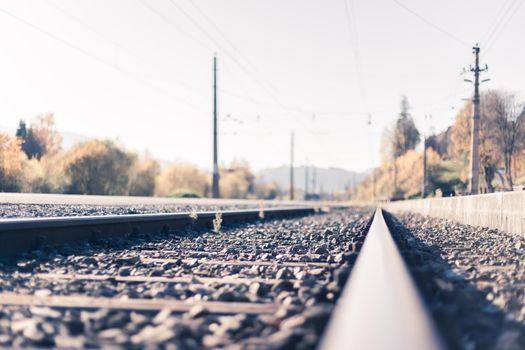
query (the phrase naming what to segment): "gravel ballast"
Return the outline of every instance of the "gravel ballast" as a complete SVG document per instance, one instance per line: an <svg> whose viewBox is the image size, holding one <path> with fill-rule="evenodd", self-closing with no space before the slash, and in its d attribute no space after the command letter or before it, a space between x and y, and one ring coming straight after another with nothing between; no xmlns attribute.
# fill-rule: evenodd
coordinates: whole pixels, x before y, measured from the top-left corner
<svg viewBox="0 0 525 350"><path fill-rule="evenodd" d="M409 265L437 323L449 347L453 349L525 349L525 268L522 266L525 248L525 238L496 230L460 224L448 220L429 218L413 214L400 214L393 218L387 214L387 221Z"/></svg>
<svg viewBox="0 0 525 350"><path fill-rule="evenodd" d="M296 219L286 219L223 227L219 233L211 231L193 231L175 232L165 235L150 235L138 234L125 239L104 240L72 246L42 248L18 260L16 265L3 265L0 269L0 292L44 295L79 295L95 297L182 300L195 303L203 301L276 303L280 306L275 314L263 315L236 314L224 315L209 313L197 306L182 314L164 310L157 312L110 310L57 309L42 307L4 307L1 312L0 329L0 346L58 346L75 348L109 346L128 348L173 348L196 349L202 348L257 349L313 349L316 345L363 242L373 210L357 208ZM106 281L50 280L37 277L47 273L122 276L193 277L191 283L125 283L112 280ZM298 267L204 264L202 259L228 261L301 262L330 263L325 267ZM270 278L278 280L270 285L255 282L231 284L219 282L205 283L198 279L205 277ZM170 258L170 262L144 262L146 258Z"/></svg>

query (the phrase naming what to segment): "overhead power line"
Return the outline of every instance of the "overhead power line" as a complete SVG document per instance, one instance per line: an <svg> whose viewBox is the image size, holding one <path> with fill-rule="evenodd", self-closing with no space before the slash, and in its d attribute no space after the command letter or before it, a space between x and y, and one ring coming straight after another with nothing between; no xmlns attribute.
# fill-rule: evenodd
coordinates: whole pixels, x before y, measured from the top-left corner
<svg viewBox="0 0 525 350"><path fill-rule="evenodd" d="M292 111L296 113L305 113L298 108L295 108L284 105L276 96L274 92L269 88L276 89L271 84L262 82L254 73L235 57L235 55L218 42L205 28L201 26L199 22L177 3L171 0L169 0L170 4L173 6L197 28L211 43L211 45L199 39L192 35L187 31L183 29L171 19L150 5L145 0L141 0L142 5L153 13L166 23L179 32L187 36L193 40L206 50L214 52L219 50L231 61L248 77L258 85L281 109L288 111ZM232 46L232 50L238 52L238 50L228 41L230 46ZM219 28L214 22L213 24L214 28ZM204 17L206 16L203 12L198 10ZM224 67L225 62L223 62L223 69ZM221 34L225 38L225 35Z"/></svg>
<svg viewBox="0 0 525 350"><path fill-rule="evenodd" d="M425 23L433 28L438 31L452 39L458 43L465 46L470 46L467 42L437 25L432 22L411 9L404 4L397 0L392 0L393 2L406 11L410 13L416 17L421 21Z"/></svg>
<svg viewBox="0 0 525 350"><path fill-rule="evenodd" d="M174 0L169 0L170 3L184 16L210 41L215 45L217 49L224 53L227 58L231 61L248 77L264 90L265 92L274 102L278 106L284 111L293 112L299 114L311 115L315 112L305 110L298 107L290 106L282 103L282 101L274 94L278 91L273 85L260 79L259 80L257 69L245 57L244 59L252 68L251 70L237 58L235 54L230 51L240 52L226 37L217 25L201 10L194 4L193 5L197 10L216 30L231 47L232 50L227 49L210 34L193 16ZM244 99L253 101L257 99L249 97Z"/></svg>
<svg viewBox="0 0 525 350"><path fill-rule="evenodd" d="M192 40L196 43L202 48L210 52L217 52L216 48L201 40L197 38L181 27L178 23L176 24L173 20L154 8L144 0L140 0L140 3L147 9L157 16L164 22L178 32L186 36ZM215 43L217 42L206 33L209 40ZM205 30L199 26L198 28L201 30ZM251 99L249 96L244 99ZM183 15L187 15L184 10ZM239 97L239 95L235 95L231 93L230 94ZM225 67L224 62L223 64L223 70ZM179 9L177 5L174 6ZM195 24L194 20L191 22ZM218 47L220 46L216 45Z"/></svg>
<svg viewBox="0 0 525 350"><path fill-rule="evenodd" d="M218 25L198 6L194 0L188 0L197 11L214 29L216 33L220 35L223 39L237 55L241 57L251 68L255 72L253 73L259 74L257 67L242 53L224 33ZM276 93L279 91L270 83L272 82L265 81L268 86Z"/></svg>
<svg viewBox="0 0 525 350"><path fill-rule="evenodd" d="M175 98L188 107L196 111L200 109L195 105L186 101L185 100L162 89L147 80L108 61L98 56L91 53L83 48L72 43L56 35L49 31L26 20L5 9L0 8L0 12L33 29L51 38L67 47L76 51L79 53L96 61L103 65L108 67L152 89L158 92L166 95L172 98Z"/></svg>
<svg viewBox="0 0 525 350"><path fill-rule="evenodd" d="M363 112L367 114L368 106L366 88L364 83L359 52L359 38L357 28L357 21L354 15L355 12L353 6L352 0L343 0L345 7L345 11L346 17L350 38L352 42L352 51L354 56L355 66L357 77L358 87L360 92L362 105L363 105Z"/></svg>
<svg viewBox="0 0 525 350"><path fill-rule="evenodd" d="M247 67L242 63L228 50L223 46L204 28L186 11L178 4L173 0L168 1L181 13L198 29L220 50L249 77L262 87L277 104L285 106L282 103L275 95L257 76L253 75Z"/></svg>
<svg viewBox="0 0 525 350"><path fill-rule="evenodd" d="M487 38L485 42L485 54L493 45L496 41L497 35L503 32L507 25L509 24L525 1L521 0L515 0L510 2L506 10L499 19L495 20L497 21L494 26Z"/></svg>
<svg viewBox="0 0 525 350"><path fill-rule="evenodd" d="M138 56L137 54L118 42L109 38L106 34L100 31L96 28L80 18L72 14L63 8L59 6L52 0L47 0L48 4L67 17L81 26L87 29L109 44L125 52L128 56L133 58L142 63L151 64L147 62L144 58ZM178 80L170 80L173 82L181 86L195 90L198 88L184 81Z"/></svg>
<svg viewBox="0 0 525 350"><path fill-rule="evenodd" d="M204 42L194 36L190 33L185 30L175 22L161 12L152 7L148 2L144 0L140 0L140 3L146 8L160 18L164 22L171 27L180 33L186 36L197 44L202 48L206 50L211 52L215 51L214 49Z"/></svg>
<svg viewBox="0 0 525 350"><path fill-rule="evenodd" d="M492 23L488 28L485 34L482 38L480 42L484 45L486 45L489 38L493 33L498 25L502 17L506 15L506 11L508 10L508 6L513 2L516 0L503 0L501 4L502 5L496 15Z"/></svg>

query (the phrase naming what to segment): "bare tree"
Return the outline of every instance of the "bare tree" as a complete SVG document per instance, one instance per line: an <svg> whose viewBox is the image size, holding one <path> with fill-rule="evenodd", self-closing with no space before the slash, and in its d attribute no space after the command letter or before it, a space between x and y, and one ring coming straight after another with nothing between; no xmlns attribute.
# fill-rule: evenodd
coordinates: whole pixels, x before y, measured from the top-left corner
<svg viewBox="0 0 525 350"><path fill-rule="evenodd" d="M512 162L513 156L525 146L522 141L525 134L524 126L525 112L525 100L515 93L500 91L494 91L493 105L489 106L494 117L494 132L493 136L496 142L495 143L502 155L504 164L505 174L505 180L507 189L511 190L513 185L512 170Z"/></svg>

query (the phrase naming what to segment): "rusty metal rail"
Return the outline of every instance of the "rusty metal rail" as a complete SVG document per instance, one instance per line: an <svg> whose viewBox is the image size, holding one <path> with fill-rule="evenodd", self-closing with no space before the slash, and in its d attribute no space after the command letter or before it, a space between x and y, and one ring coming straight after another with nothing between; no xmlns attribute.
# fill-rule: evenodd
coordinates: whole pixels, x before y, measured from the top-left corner
<svg viewBox="0 0 525 350"><path fill-rule="evenodd" d="M134 233L148 233L167 232L188 227L213 227L213 222L217 213L213 211L197 212L197 218L192 218L189 213L144 214L72 217L32 218L0 219L0 260L10 260L24 252L29 251L44 245L52 245L76 242L86 240L101 239L128 235ZM285 207L281 208L269 208L249 210L229 210L221 212L222 225L259 220L264 216L263 220L295 216L301 216L313 214L316 210L312 207Z"/></svg>
<svg viewBox="0 0 525 350"><path fill-rule="evenodd" d="M424 349L428 350L444 348L436 330L386 224L381 209L377 209L371 226L355 265L321 342L319 348L323 350L336 349L396 349L413 350Z"/></svg>

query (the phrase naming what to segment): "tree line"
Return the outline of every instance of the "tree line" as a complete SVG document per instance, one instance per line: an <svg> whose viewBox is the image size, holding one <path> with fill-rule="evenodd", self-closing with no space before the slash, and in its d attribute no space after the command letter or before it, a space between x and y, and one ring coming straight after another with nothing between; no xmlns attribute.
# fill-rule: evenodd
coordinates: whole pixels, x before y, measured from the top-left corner
<svg viewBox="0 0 525 350"><path fill-rule="evenodd" d="M24 120L20 121L14 137L5 133L0 133L0 192L66 193L71 194L193 197L206 197L210 195L211 178L208 173L191 164L175 163L163 166L148 153L142 154L131 152L122 145L110 140L92 140L76 144L67 151L62 148L62 137L56 128L53 114L43 114L36 117L29 126ZM252 198L271 199L283 196L280 188L275 183L256 183L255 177L246 161L234 161L229 166L221 168L221 196L228 198Z"/></svg>
<svg viewBox="0 0 525 350"><path fill-rule="evenodd" d="M487 90L481 94L480 139L480 181L482 192L488 192L512 190L515 184L525 185L525 99L517 93L501 90ZM422 137L413 120L407 97L402 97L399 113L394 122L384 130L381 148L382 155L380 166L372 170L371 174L364 180L352 194L356 199L391 199L414 198L421 196L423 169L423 151L415 149L422 142ZM468 100L458 112L452 125L439 134L430 135L426 141L427 172L426 191L433 196L446 196L463 194L467 191L470 161L472 102Z"/></svg>

